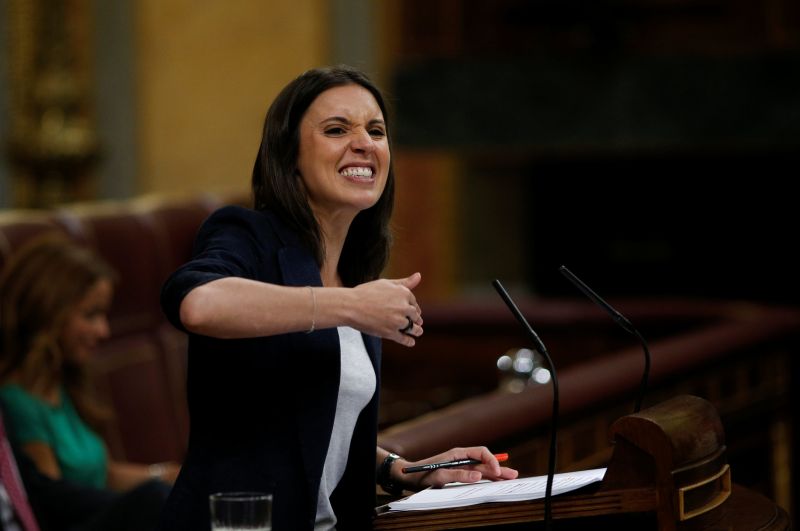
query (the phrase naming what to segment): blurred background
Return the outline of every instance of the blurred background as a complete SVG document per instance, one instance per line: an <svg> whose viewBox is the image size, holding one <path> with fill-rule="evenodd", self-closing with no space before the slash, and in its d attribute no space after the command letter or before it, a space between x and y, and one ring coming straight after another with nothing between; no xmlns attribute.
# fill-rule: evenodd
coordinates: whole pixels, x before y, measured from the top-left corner
<svg viewBox="0 0 800 531"><path fill-rule="evenodd" d="M305 69L323 64L346 63L365 69L386 92L394 110L394 157L400 183L395 252L390 274L425 273L421 294L429 300L490 295L492 277L534 296L557 296L575 293L556 271L564 263L604 295L684 296L742 298L797 303L796 202L792 191L800 157L800 5L792 0L423 0L326 0L197 2L186 0L0 0L0 208L45 207L68 202L209 191L246 195L263 117L276 91Z"/></svg>
<svg viewBox="0 0 800 531"><path fill-rule="evenodd" d="M643 365L639 347L557 273L563 263L636 323L652 343L655 362L650 405L684 392L710 399L723 417L735 480L772 498L797 515L798 437L793 438L800 335L797 180L800 163L800 4L795 0L231 0L0 0L0 259L34 233L55 228L99 249L120 272L122 280L111 314L113 337L96 361L100 385L119 415L107 438L115 455L143 462L182 458L188 427L184 401L185 337L164 321L157 295L166 275L188 258L196 225L222 201L245 202L266 108L281 88L305 69L343 62L363 69L383 88L391 107L393 157L398 181L394 250L387 277L424 273L417 295L425 311L426 335L412 351L384 344L380 443L404 455L422 457L459 444L490 444L512 454L523 473L543 473L551 391L535 377L541 363L490 285L497 277L522 304L563 371L564 423L560 432L559 469L597 467L610 457L608 425L629 411ZM471 413L485 408L487 422L475 427ZM217 199L179 202L205 193Z"/></svg>

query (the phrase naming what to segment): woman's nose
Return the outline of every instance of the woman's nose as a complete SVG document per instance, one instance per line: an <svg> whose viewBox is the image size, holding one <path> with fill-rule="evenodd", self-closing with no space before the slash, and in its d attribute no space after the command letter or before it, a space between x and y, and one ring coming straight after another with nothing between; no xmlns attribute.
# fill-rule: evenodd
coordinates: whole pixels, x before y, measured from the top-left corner
<svg viewBox="0 0 800 531"><path fill-rule="evenodd" d="M99 339L104 339L110 337L110 327L108 319L106 316L98 318L95 328Z"/></svg>
<svg viewBox="0 0 800 531"><path fill-rule="evenodd" d="M359 129L354 131L350 146L353 151L360 152L369 152L375 149L374 140L366 129Z"/></svg>

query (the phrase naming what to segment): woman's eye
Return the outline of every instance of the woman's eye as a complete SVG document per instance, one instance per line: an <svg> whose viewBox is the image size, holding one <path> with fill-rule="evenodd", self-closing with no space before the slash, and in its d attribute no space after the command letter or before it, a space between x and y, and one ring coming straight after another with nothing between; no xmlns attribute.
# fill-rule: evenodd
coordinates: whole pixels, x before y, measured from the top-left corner
<svg viewBox="0 0 800 531"><path fill-rule="evenodd" d="M328 135L337 136L341 135L345 133L345 130L341 127L330 127L332 128L325 129L325 134Z"/></svg>
<svg viewBox="0 0 800 531"><path fill-rule="evenodd" d="M378 138L382 138L386 136L386 134L384 130L380 129L371 129L369 133L372 136Z"/></svg>

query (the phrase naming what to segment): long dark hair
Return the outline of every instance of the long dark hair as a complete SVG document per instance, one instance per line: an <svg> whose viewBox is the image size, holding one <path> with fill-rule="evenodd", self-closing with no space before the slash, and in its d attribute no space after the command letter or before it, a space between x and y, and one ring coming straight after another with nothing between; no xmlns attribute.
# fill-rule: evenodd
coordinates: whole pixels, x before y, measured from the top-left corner
<svg viewBox="0 0 800 531"><path fill-rule="evenodd" d="M334 87L355 84L365 88L373 95L383 114L390 146L389 119L384 99L380 91L365 74L349 66L319 68L307 71L288 84L275 99L267 112L262 139L252 174L252 190L255 210L270 210L292 226L315 256L318 264L322 265L325 251L320 228L310 207L306 193L296 169L300 138L300 122L306 111L319 94ZM390 162L387 180L383 193L375 205L358 213L350 227L339 262L338 271L343 282L347 287L378 278L388 260L391 238L389 224L394 202L394 171Z"/></svg>

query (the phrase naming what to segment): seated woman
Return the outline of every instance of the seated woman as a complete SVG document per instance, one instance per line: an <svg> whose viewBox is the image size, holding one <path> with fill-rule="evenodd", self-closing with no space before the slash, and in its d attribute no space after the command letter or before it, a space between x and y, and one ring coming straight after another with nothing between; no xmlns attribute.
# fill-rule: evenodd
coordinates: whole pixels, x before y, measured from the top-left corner
<svg viewBox="0 0 800 531"><path fill-rule="evenodd" d="M88 250L58 236L46 236L31 242L10 258L0 278L0 399L12 444L31 461L42 476L91 488L127 492L156 478L165 497L179 469L178 464L168 463L149 466L118 461L111 458L104 442L96 430L110 415L94 401L87 372L87 365L98 343L110 335L107 314L112 298L115 273L104 261Z"/></svg>

